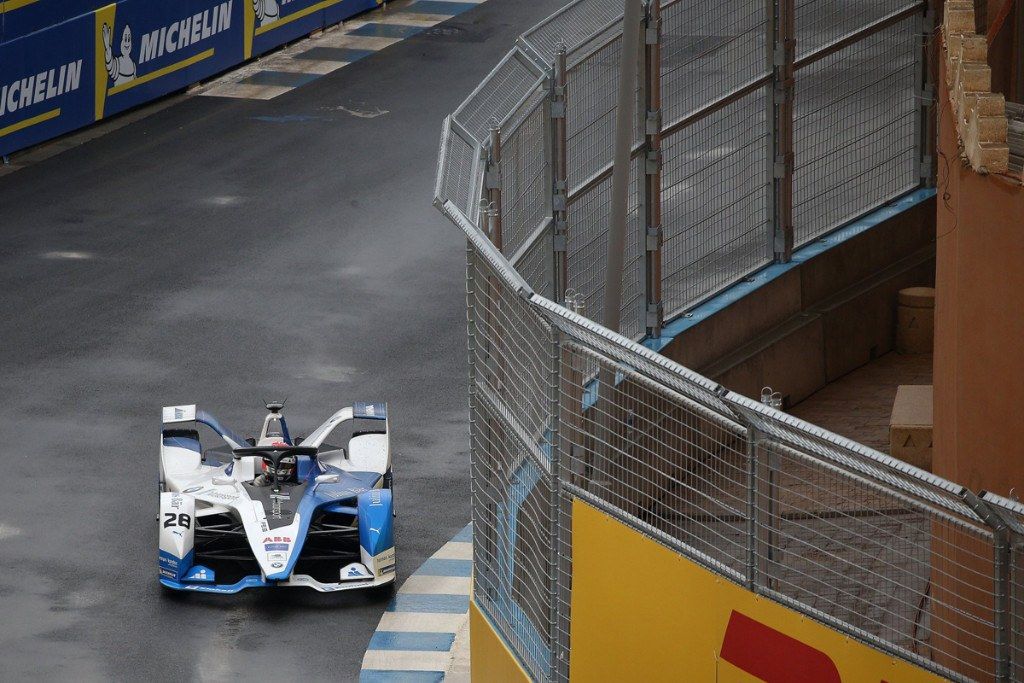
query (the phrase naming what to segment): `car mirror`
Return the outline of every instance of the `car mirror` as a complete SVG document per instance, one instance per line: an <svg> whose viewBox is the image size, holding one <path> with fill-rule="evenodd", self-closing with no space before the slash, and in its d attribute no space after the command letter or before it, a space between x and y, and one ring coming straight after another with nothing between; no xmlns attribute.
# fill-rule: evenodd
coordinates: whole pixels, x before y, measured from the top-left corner
<svg viewBox="0 0 1024 683"><path fill-rule="evenodd" d="M337 483L341 480L338 474L327 473L319 475L315 478L316 483Z"/></svg>

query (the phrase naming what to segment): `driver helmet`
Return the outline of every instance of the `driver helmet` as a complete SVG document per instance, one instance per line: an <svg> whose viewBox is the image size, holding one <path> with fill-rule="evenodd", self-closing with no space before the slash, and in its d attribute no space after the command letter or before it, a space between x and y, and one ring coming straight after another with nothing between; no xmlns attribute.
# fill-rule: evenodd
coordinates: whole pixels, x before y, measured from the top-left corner
<svg viewBox="0 0 1024 683"><path fill-rule="evenodd" d="M266 457L262 458L262 470L268 479L273 479L275 474L278 481L290 481L294 479L296 474L297 462L296 456L291 455L281 457L276 468L272 460ZM274 443L273 446L282 448L287 447L287 444L281 443Z"/></svg>

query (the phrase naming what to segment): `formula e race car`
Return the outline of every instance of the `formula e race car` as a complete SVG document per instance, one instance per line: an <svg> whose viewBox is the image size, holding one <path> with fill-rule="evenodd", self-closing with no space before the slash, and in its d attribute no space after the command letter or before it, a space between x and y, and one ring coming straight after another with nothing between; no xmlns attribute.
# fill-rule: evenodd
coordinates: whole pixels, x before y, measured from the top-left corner
<svg viewBox="0 0 1024 683"><path fill-rule="evenodd" d="M259 438L243 439L223 426L216 418L193 405L164 407L160 453L159 581L169 589L230 594L251 587L304 586L323 592L381 587L389 591L395 578L396 561L393 534L392 475L386 403L360 403L341 409L304 439L291 437L282 411L283 403L269 403ZM210 427L226 445L204 450L200 443L198 425ZM327 444L332 435L345 446Z"/></svg>

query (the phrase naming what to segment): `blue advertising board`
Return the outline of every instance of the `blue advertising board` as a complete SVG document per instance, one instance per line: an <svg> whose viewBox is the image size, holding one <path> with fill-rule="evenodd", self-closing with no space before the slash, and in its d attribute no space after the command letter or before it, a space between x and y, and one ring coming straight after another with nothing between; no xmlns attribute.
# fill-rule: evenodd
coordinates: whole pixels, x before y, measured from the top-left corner
<svg viewBox="0 0 1024 683"><path fill-rule="evenodd" d="M0 43L7 42L88 14L101 7L110 4L111 0L0 0L0 12L4 16L0 33Z"/></svg>
<svg viewBox="0 0 1024 683"><path fill-rule="evenodd" d="M17 36L0 38L0 154L7 154L86 125L200 81L280 45L376 6L377 0L123 0L97 7L98 0L0 0L0 36ZM84 13L62 20L67 13L85 9ZM43 21L56 22L35 29Z"/></svg>
<svg viewBox="0 0 1024 683"><path fill-rule="evenodd" d="M0 46L0 154L19 149L94 122L94 66L93 15L88 14L43 31L37 32Z"/></svg>

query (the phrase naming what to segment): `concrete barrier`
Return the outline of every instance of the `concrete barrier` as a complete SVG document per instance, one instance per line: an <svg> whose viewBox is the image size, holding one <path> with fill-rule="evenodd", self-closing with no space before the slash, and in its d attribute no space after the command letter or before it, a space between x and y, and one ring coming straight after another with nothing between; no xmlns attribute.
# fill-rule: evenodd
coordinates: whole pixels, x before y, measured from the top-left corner
<svg viewBox="0 0 1024 683"><path fill-rule="evenodd" d="M904 288L934 282L935 261L935 200L932 192L918 191L795 253L792 263L773 265L695 309L690 315L667 325L665 336L651 344L668 357L746 395L756 398L765 385L782 392L785 405L794 405L828 383L895 348L897 293Z"/></svg>

